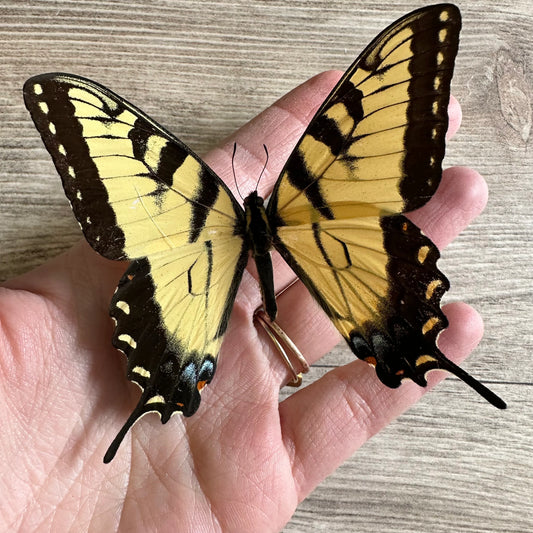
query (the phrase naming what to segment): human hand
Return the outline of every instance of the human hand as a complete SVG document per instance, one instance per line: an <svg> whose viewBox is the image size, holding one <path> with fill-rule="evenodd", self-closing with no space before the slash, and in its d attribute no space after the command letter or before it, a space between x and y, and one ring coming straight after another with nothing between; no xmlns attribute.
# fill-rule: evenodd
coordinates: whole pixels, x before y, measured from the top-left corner
<svg viewBox="0 0 533 533"><path fill-rule="evenodd" d="M108 445L137 402L140 389L125 378L124 359L111 345L113 327L108 315L109 300L126 265L102 259L83 242L34 271L6 283L0 291L0 409L4 423L0 439L3 460L1 528L11 531L46 529L177 531L278 531L288 521L299 503L315 486L366 441L417 400L426 390L408 382L394 391L381 384L370 366L358 360L336 369L279 403L279 388L291 378L263 330L254 324L253 312L261 303L252 268L244 274L213 382L204 390L199 413L187 419L177 415L163 428L155 415L146 416L132 429L110 466L101 462ZM252 188L262 167L263 143L269 147L270 158L260 191L266 197L289 154L310 118L341 75L328 71L294 90L209 154L204 160L230 185L232 142L238 141L237 174L242 192ZM439 191L411 217L440 248L449 243L484 207L487 189L480 175L463 167L445 170ZM312 364L339 341L338 333L299 282L280 296L278 322ZM451 324L439 338L439 348L453 361L461 361L479 341L482 331L481 319L469 306L457 303L444 307ZM295 276L275 253L276 286L283 287ZM450 105L450 132L458 130L461 111L455 102ZM446 376L432 372L428 379L431 386Z"/></svg>

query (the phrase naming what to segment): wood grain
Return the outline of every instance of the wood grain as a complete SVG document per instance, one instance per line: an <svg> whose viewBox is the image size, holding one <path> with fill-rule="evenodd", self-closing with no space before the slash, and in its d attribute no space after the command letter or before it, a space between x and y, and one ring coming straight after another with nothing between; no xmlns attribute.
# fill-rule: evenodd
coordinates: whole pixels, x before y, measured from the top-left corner
<svg viewBox="0 0 533 533"><path fill-rule="evenodd" d="M494 532L525 533L533 530L532 328L532 203L533 199L531 134L532 112L533 19L530 0L493 1L457 1L463 13L463 30L453 89L463 107L463 127L448 147L446 165L466 164L480 170L489 183L490 201L485 213L446 250L440 265L453 282L448 300L465 300L480 310L486 325L485 337L465 368L488 384L510 404L507 412L497 412L451 377L373 440L325 481L299 506L285 532L310 532L335 529L340 532ZM0 279L6 279L33 268L75 243L81 237L61 188L60 181L22 103L21 86L33 74L57 70L85 75L113 88L173 131L201 154L297 84L322 70L346 68L373 36L397 17L424 3L403 1L367 2L349 0L245 1L160 1L155 9L150 1L59 0L54 2L6 0L0 3L0 117ZM342 345L311 370L310 380L353 357Z"/></svg>

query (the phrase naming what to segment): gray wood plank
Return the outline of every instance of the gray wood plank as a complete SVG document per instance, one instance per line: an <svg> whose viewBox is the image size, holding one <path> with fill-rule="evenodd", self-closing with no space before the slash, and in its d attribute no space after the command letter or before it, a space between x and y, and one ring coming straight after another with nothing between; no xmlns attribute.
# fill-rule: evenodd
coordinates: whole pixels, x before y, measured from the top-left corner
<svg viewBox="0 0 533 533"><path fill-rule="evenodd" d="M533 532L532 382L533 378L531 318L531 248L533 187L531 137L532 107L532 12L530 0L494 2L465 0L457 2L465 17L453 89L463 106L463 128L447 149L446 165L467 164L481 170L488 182L491 196L486 212L446 250L440 265L453 283L447 300L465 299L480 311L486 323L486 335L465 368L494 387L509 403L508 412L493 411L455 379L448 379L330 476L300 505L285 532L307 532L324 530L378 532ZM417 1L360 2L348 0L248 1L161 1L156 7L149 0L133 1L59 0L55 2L5 0L0 3L0 118L0 280L31 269L74 243L81 237L54 169L23 106L21 88L27 76L56 69L76 73L98 80L137 104L201 154L297 84L325 69L346 68L373 36L397 17L425 3ZM318 365L307 379L312 380L334 366L352 360L352 355L341 345Z"/></svg>

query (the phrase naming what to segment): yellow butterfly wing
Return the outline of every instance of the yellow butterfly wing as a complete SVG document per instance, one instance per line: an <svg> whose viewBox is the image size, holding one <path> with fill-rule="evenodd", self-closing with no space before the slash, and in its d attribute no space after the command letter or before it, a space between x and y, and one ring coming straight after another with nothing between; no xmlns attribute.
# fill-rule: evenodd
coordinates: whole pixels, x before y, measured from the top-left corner
<svg viewBox="0 0 533 533"><path fill-rule="evenodd" d="M436 346L437 336L449 324L440 308L440 299L450 284L436 266L439 253L435 245L401 213L421 207L432 196L440 182L448 121L447 109L461 23L459 10L453 5L443 4L414 11L385 29L366 49L348 70L318 111L291 155L274 189L268 207L268 216L275 233L274 244L326 312L357 356L376 366L378 376L388 386L397 387L402 379L409 378L422 386L426 384L425 373L433 368L446 368L467 382L493 403L502 406L502 401L445 357Z"/></svg>
<svg viewBox="0 0 533 533"><path fill-rule="evenodd" d="M324 218L352 218L356 207L358 216L379 216L410 211L424 204L435 192L441 177L441 164L444 154L444 140L448 122L447 111L449 92L461 24L460 13L454 5L441 5L417 10L400 19L380 34L355 61L319 109L288 161L272 194L270 212L281 215L285 225L298 224L305 220L313 223L315 215Z"/></svg>
<svg viewBox="0 0 533 533"><path fill-rule="evenodd" d="M106 462L111 459L128 428L147 411L158 411L164 423L177 410L190 417L198 408L201 388L214 376L217 357L237 290L247 259L248 249L243 239L244 213L224 184L190 149L136 108L104 87L80 77L56 73L37 76L27 81L24 88L25 102L62 179L65 191L87 240L95 250L107 258L133 260L113 296L110 312L116 321L113 343L128 356L128 376L144 390L139 404L106 455Z"/></svg>

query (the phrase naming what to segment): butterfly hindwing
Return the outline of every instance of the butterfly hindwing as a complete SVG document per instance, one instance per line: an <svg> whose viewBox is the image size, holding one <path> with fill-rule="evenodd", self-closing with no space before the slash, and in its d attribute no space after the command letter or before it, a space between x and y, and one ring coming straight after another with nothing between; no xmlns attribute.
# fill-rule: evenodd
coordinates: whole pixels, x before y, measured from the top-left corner
<svg viewBox="0 0 533 533"><path fill-rule="evenodd" d="M436 266L439 250L401 213L421 206L432 196L439 183L444 152L449 92L461 23L458 9L451 5L442 5L416 11L399 20L380 34L351 66L316 114L288 161L274 190L267 212L276 232L275 245L312 293L358 356L375 365L381 380L390 386L398 386L402 378L409 377L423 386L427 370L445 365L443 356L436 346L436 336L448 323L440 308L440 298L450 285Z"/></svg>
<svg viewBox="0 0 533 533"><path fill-rule="evenodd" d="M24 86L25 102L62 179L65 191L87 240L96 251L111 259L134 260L120 282L111 304L111 313L117 322L113 343L128 356L128 376L145 390L134 419L149 411L159 411L164 423L175 410L192 415L199 405L199 390L212 379L221 342L248 254L248 248L243 238L244 212L221 180L186 146L136 108L106 88L80 77L62 74L44 74L28 80Z"/></svg>

